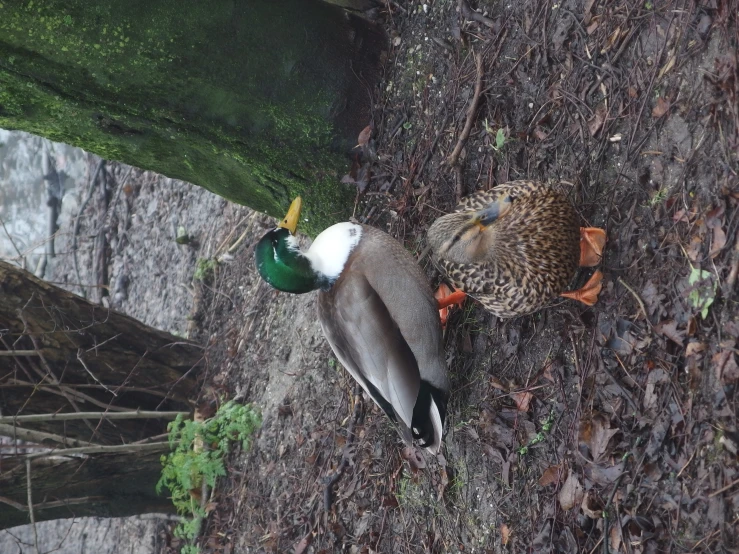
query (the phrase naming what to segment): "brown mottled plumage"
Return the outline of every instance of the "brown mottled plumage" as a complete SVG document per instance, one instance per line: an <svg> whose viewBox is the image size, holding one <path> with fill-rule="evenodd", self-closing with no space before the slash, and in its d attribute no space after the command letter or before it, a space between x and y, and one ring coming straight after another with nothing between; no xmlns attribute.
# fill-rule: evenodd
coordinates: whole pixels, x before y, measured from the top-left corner
<svg viewBox="0 0 739 554"><path fill-rule="evenodd" d="M441 266L455 286L482 303L484 307L499 317L512 317L533 312L564 291L575 275L580 261L580 230L577 213L566 197L550 185L531 181L514 181L500 185L489 191L478 192L463 199L454 212L436 220L429 230L428 241ZM479 213L492 206L496 209L492 222L487 225L480 225Z"/></svg>

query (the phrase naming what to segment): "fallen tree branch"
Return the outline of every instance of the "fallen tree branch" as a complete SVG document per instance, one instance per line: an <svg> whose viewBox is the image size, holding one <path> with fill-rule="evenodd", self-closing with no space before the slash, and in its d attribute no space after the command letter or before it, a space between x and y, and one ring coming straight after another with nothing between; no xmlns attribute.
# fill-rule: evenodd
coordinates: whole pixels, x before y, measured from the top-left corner
<svg viewBox="0 0 739 554"><path fill-rule="evenodd" d="M41 354L35 350L2 350L0 353L0 357L7 356L38 356Z"/></svg>
<svg viewBox="0 0 739 554"><path fill-rule="evenodd" d="M175 419L178 415L189 416L189 412L169 411L164 412L156 411L149 411L131 410L123 412L86 412L64 413L35 414L16 416L0 416L0 424L37 422L60 421L66 421L84 419L96 419L100 418L112 420L135 419Z"/></svg>
<svg viewBox="0 0 739 554"><path fill-rule="evenodd" d="M118 453L134 453L157 452L169 451L170 447L169 441L154 443L133 445L135 444L89 446L85 447L64 449L57 449L44 452L27 454L25 459L32 459L51 456L61 456Z"/></svg>
<svg viewBox="0 0 739 554"><path fill-rule="evenodd" d="M26 459L27 496L28 511L31 525L33 529L34 539L34 545L36 554L40 553L39 549L38 536L35 519L33 502L32 498L31 465L30 459Z"/></svg>
<svg viewBox="0 0 739 554"><path fill-rule="evenodd" d="M40 444L46 441L51 441L58 444L70 447L92 446L94 444L87 441L83 441L66 437L59 435L35 430L22 428L12 425L0 424L0 436L4 436L12 438Z"/></svg>
<svg viewBox="0 0 739 554"><path fill-rule="evenodd" d="M483 68L482 65L482 56L479 52L475 57L477 74L473 97L467 113L467 119L463 130L459 137L457 144L452 152L447 159L447 164L451 166L457 165L460 154L470 134L479 103L482 89Z"/></svg>
<svg viewBox="0 0 739 554"><path fill-rule="evenodd" d="M50 509L73 505L101 501L107 499L103 496L87 496L89 497L67 498L69 499L45 502L33 505L33 510ZM7 497L0 496L0 502L15 508L20 511L28 511L28 506L18 503ZM163 514L142 514L138 517L143 519L147 515L172 518L177 518L181 516L170 516ZM151 519L155 519L153 516Z"/></svg>

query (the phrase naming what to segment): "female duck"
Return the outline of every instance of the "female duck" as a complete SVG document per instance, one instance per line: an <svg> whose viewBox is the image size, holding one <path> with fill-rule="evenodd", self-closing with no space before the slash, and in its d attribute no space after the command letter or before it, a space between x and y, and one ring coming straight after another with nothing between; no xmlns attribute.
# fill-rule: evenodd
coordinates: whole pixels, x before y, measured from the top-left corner
<svg viewBox="0 0 739 554"><path fill-rule="evenodd" d="M481 302L485 308L501 318L523 315L538 310L558 295L577 300L589 305L595 304L601 289L602 273L597 271L582 289L563 293L576 274L578 266L594 266L600 262L606 236L602 228L580 228L577 214L565 196L551 186L531 181L514 181L500 185L489 191L480 191L463 199L455 211L436 220L429 230L427 240L445 272L455 286ZM455 293L442 304L463 299L463 293Z"/></svg>
<svg viewBox="0 0 739 554"><path fill-rule="evenodd" d="M440 448L449 388L436 301L423 273L408 252L387 234L371 227L347 222L334 225L323 231L306 252L300 252L295 234L302 203L299 196L293 202L284 220L260 240L255 249L256 264L260 275L275 288L286 292L303 293L318 289L318 314L323 331L337 358L382 410L398 425L401 436L410 445L414 439L435 455Z"/></svg>

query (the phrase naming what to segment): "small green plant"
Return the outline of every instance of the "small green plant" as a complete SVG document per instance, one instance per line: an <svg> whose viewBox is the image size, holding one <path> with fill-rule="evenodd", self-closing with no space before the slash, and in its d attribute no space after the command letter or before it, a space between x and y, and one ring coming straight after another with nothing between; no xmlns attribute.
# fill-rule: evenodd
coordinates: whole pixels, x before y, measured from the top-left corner
<svg viewBox="0 0 739 554"><path fill-rule="evenodd" d="M491 144L490 146L494 151L498 152L502 150L507 141L505 129L501 126L494 134L492 128L488 123L487 118L483 123L486 133L491 136L495 136L495 145Z"/></svg>
<svg viewBox="0 0 739 554"><path fill-rule="evenodd" d="M212 258L199 258L196 263L196 268L193 277L196 280L201 281L205 281L214 271L218 262Z"/></svg>
<svg viewBox="0 0 739 554"><path fill-rule="evenodd" d="M172 501L178 513L187 518L173 530L176 537L184 539L190 543L182 548L182 554L197 554L200 550L192 543L199 533L201 521L206 512L190 491L199 491L203 483L212 488L217 478L226 475L224 460L232 442L240 441L244 450L249 448L251 437L261 423L261 415L252 405L244 405L229 401L222 405L213 417L202 422L185 419L180 415L168 425L170 453L162 456L162 475L156 487L157 493L161 493L165 487L169 490Z"/></svg>
<svg viewBox="0 0 739 554"><path fill-rule="evenodd" d="M551 410L546 419L542 424L541 430L529 441L527 445L520 447L517 451L520 456L525 456L528 452L529 448L534 445L544 441L547 433L550 431L554 421L554 412L555 411Z"/></svg>
<svg viewBox="0 0 739 554"><path fill-rule="evenodd" d="M688 280L689 285L691 285L692 289L689 294L688 301L693 308L700 311L702 319L706 319L710 307L714 302L717 289L717 282L713 279L713 275L711 272L694 267L691 263L691 271Z"/></svg>
<svg viewBox="0 0 739 554"><path fill-rule="evenodd" d="M648 201L646 205L649 207L653 207L658 205L662 203L666 200L668 193L667 188L663 187L654 193L654 194Z"/></svg>

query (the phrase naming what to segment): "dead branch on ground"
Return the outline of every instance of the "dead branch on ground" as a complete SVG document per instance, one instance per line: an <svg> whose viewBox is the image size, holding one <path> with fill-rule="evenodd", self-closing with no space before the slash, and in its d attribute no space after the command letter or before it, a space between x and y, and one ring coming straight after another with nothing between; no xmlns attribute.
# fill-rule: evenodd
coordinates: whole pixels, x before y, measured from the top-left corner
<svg viewBox="0 0 739 554"><path fill-rule="evenodd" d="M482 64L482 55L478 52L475 56L477 76L472 100L468 109L467 118L464 129L460 135L457 144L452 152L447 159L447 164L451 166L457 165L460 154L470 134L476 113L479 105L482 88L483 69Z"/></svg>

